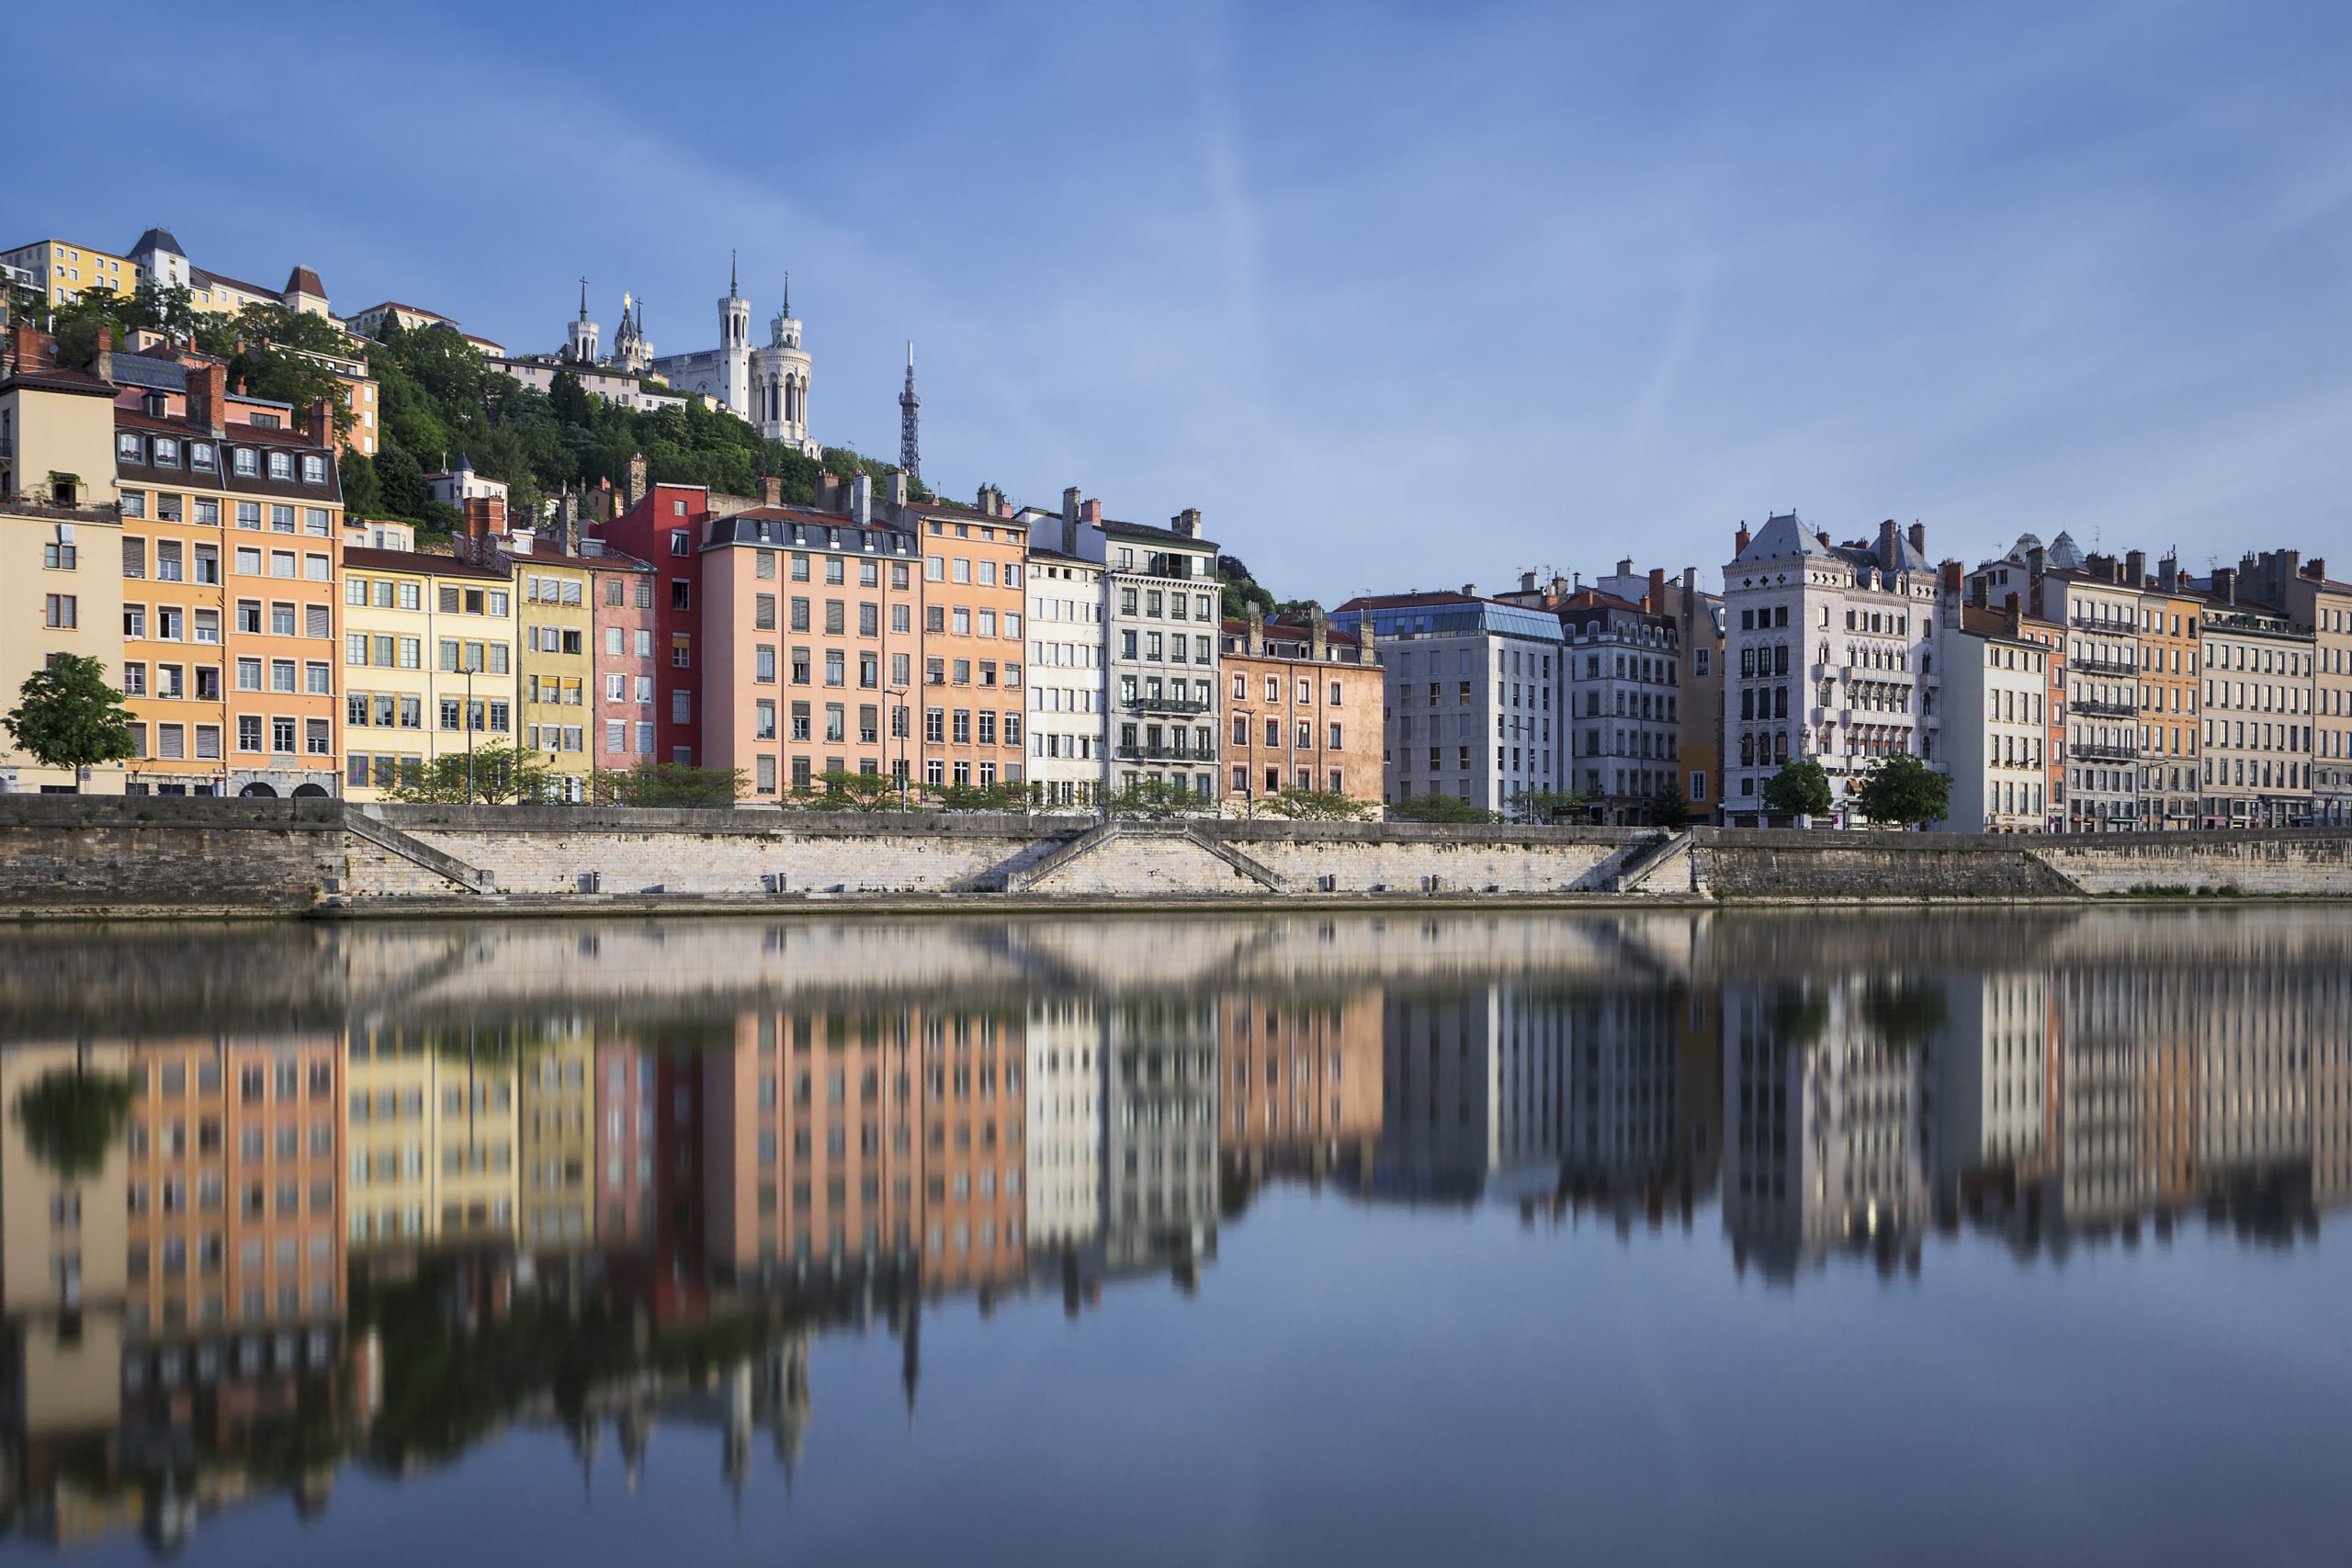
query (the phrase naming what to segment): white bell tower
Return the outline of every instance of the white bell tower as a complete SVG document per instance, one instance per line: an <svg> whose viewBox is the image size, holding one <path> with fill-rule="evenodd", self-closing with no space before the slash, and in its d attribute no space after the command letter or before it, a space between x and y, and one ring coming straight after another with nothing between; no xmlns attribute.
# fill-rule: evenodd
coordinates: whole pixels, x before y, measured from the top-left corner
<svg viewBox="0 0 2352 1568"><path fill-rule="evenodd" d="M734 256L730 252L729 295L718 301L721 331L719 352L719 398L726 407L748 421L752 417L748 334L751 317L751 304L739 294Z"/></svg>

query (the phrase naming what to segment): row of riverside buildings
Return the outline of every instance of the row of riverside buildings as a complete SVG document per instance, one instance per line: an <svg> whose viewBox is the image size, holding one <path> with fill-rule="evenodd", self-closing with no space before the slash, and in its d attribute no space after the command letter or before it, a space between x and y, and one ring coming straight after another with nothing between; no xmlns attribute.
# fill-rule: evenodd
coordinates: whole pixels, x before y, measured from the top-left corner
<svg viewBox="0 0 2352 1568"><path fill-rule="evenodd" d="M225 364L150 337L68 366L51 339L19 321L0 344L0 694L60 652L96 658L130 699L136 755L75 778L0 750L0 790L379 797L434 759L494 742L540 754L562 799L591 798L597 774L660 761L740 772L747 804L787 802L831 772L904 779L910 791L1020 785L1037 807L1086 811L1139 779L1176 786L1210 810L1243 814L1287 790L1335 791L1368 805L1436 794L1521 817L1579 797L1585 820L1630 826L1656 821L1671 792L1698 821L1766 825L1765 783L1790 760L1818 761L1831 778L1835 826L1855 825L1851 793L1879 759L1907 752L1952 777L1951 829L2009 832L2340 826L2352 818L2352 588L2292 550L2260 552L2197 578L2140 551L2085 555L2064 533L1978 563L1930 559L1921 525L1838 542L1790 512L1737 533L1719 592L1627 560L1589 583L1524 572L1514 589L1365 595L1302 621L1224 618L1217 549L1189 509L1161 526L1116 521L1072 488L1057 508L1020 507L986 487L969 506L914 499L906 479L827 479L812 505L651 481L641 459L591 518L570 498L541 518L508 518L503 487L458 462L427 482L467 520L450 549L421 550L407 525L345 516L338 459L375 444L374 394L357 343L342 376L352 420L229 392ZM169 265L169 237L141 246L134 270ZM325 310L299 267L282 298ZM777 405L805 422L805 389Z"/></svg>
<svg viewBox="0 0 2352 1568"><path fill-rule="evenodd" d="M119 350L103 336L91 364L61 364L55 341L17 322L0 367L0 685L10 692L58 653L96 658L128 697L136 750L128 761L74 775L0 752L0 789L379 798L433 759L495 742L541 754L563 799L589 798L596 773L664 761L740 772L746 803L782 802L832 772L903 778L911 790L1022 785L1037 805L1084 809L1139 779L1159 780L1220 811L1300 788L1381 799L1378 651L1332 621L1226 620L1214 545L1193 510L1160 526L1112 520L1073 488L1057 509L1017 508L990 488L971 506L913 500L906 479L825 479L816 505L787 504L775 479L751 498L652 481L638 458L607 518L583 523L572 500L527 525L505 516L503 489L458 464L444 479L467 525L447 551L421 550L407 525L345 516L331 412L230 393L222 363L152 340Z"/></svg>

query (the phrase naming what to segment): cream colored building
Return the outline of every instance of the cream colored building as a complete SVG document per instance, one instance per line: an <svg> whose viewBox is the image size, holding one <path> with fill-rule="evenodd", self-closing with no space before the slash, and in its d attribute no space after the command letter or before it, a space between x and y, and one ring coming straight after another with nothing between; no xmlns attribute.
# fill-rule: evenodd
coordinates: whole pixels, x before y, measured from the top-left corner
<svg viewBox="0 0 2352 1568"><path fill-rule="evenodd" d="M0 382L0 712L11 707L24 681L60 652L97 659L119 689L122 682L122 528L116 508L112 386L86 371L53 369L45 364L45 341L28 332L15 334L15 345L34 345ZM0 729L0 793L63 789L120 795L126 773L120 763L93 768L85 780L43 765L16 749Z"/></svg>
<svg viewBox="0 0 2352 1568"><path fill-rule="evenodd" d="M518 728L518 625L510 574L504 566L480 566L455 557L407 550L351 547L344 550L344 657L345 794L355 800L383 799L401 776L442 754L463 754L469 737L477 746L522 742Z"/></svg>
<svg viewBox="0 0 2352 1568"><path fill-rule="evenodd" d="M1041 998L1030 1004L1026 1032L1028 1126L1025 1143L1025 1221L1032 1248L1076 1246L1093 1240L1101 1228L1102 1058L1104 1022L1091 998L1075 992Z"/></svg>
<svg viewBox="0 0 2352 1568"><path fill-rule="evenodd" d="M1955 595L1946 600L1942 650L1947 758L1951 782L1950 811L1938 828L1955 832L2039 832L2047 827L2046 716L2048 649L2023 637L2020 622L1999 613L1962 605Z"/></svg>
<svg viewBox="0 0 2352 1568"><path fill-rule="evenodd" d="M345 1066L348 1231L352 1247L402 1248L514 1235L517 1224L519 1120L516 1067L512 1039L461 1041L441 1032L354 1027Z"/></svg>

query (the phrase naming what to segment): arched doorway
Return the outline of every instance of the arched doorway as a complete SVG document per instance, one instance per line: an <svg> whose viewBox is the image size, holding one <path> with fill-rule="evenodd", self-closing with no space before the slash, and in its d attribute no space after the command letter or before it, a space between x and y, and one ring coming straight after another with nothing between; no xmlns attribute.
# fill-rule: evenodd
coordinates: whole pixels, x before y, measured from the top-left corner
<svg viewBox="0 0 2352 1568"><path fill-rule="evenodd" d="M306 783L296 787L291 794L297 798L318 797L327 797L331 793L322 785L315 783Z"/></svg>
<svg viewBox="0 0 2352 1568"><path fill-rule="evenodd" d="M247 784L238 792L242 797L254 797L276 798L278 792L271 785L266 783L256 781Z"/></svg>

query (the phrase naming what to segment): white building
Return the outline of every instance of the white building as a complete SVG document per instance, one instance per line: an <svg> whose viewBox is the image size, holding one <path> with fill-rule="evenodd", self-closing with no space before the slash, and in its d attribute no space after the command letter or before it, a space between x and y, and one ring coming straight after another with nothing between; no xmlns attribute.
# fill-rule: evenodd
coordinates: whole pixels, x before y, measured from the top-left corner
<svg viewBox="0 0 2352 1568"><path fill-rule="evenodd" d="M1028 568L1030 779L1033 797L1046 807L1089 808L1097 802L1107 766L1105 620L1103 606L1104 565L1046 545L1033 531ZM1073 525L1067 542L1078 544Z"/></svg>
<svg viewBox="0 0 2352 1568"><path fill-rule="evenodd" d="M1952 594L1945 599L1941 664L1947 764L1951 779L1950 814L1934 827L1958 832L2038 832L2047 828L2046 771L2048 650L2025 637L2011 615L1965 605Z"/></svg>
<svg viewBox="0 0 2352 1568"><path fill-rule="evenodd" d="M1385 698L1384 798L1392 804L1411 795L1448 794L1488 810L1510 812L1522 795L1563 789L1568 784L1563 756L1566 638L1559 617L1552 612L1480 597L1467 585L1461 591L1359 597L1340 605L1332 624L1357 636L1373 635L1384 656Z"/></svg>
<svg viewBox="0 0 2352 1568"><path fill-rule="evenodd" d="M1737 558L1724 569L1724 807L1727 825L1762 826L1765 785L1786 761L1807 759L1820 762L1830 780L1833 820L1842 827L1851 821L1850 794L1880 758L1906 752L1940 767L1934 656L1939 594L1939 574L1927 558L1923 526L1902 533L1892 520L1882 523L1876 540L1833 544L1827 533L1810 530L1793 512L1771 516L1752 538L1744 525L1736 534Z"/></svg>
<svg viewBox="0 0 2352 1568"><path fill-rule="evenodd" d="M1095 1239L1102 1228L1102 1109L1103 1021L1091 998L1073 993L1041 998L1029 1005L1026 1032L1028 1123L1024 1137L1025 1232L1032 1248L1079 1246Z"/></svg>

